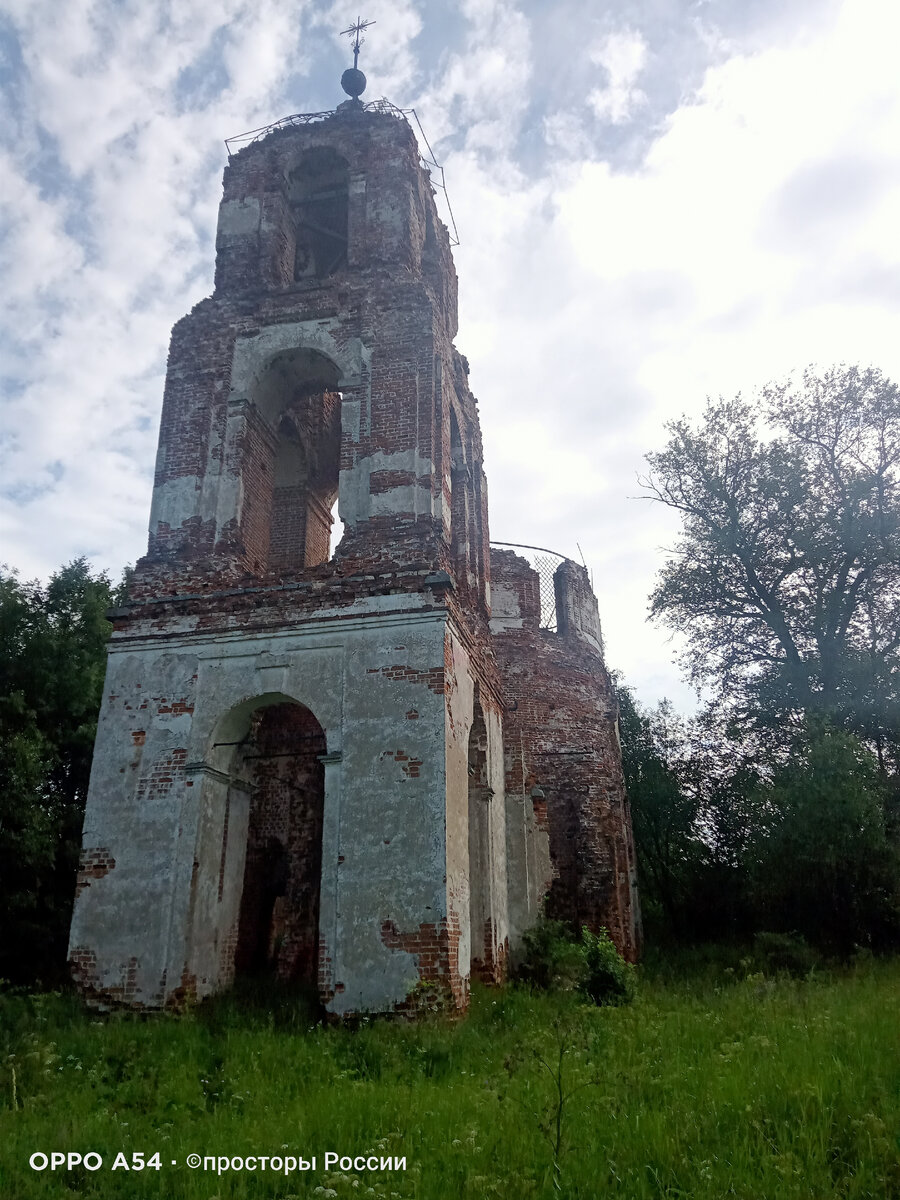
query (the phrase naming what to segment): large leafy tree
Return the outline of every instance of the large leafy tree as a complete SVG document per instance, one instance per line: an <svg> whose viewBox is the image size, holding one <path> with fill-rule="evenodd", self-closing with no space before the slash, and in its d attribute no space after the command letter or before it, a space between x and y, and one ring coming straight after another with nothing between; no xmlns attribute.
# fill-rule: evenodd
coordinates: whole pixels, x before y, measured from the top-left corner
<svg viewBox="0 0 900 1200"><path fill-rule="evenodd" d="M730 705L747 726L787 729L812 713L857 732L876 748L882 772L897 773L900 730L900 390L877 370L843 366L764 388L759 405L738 398L709 403L698 425L683 419L668 424L669 444L648 458L650 472L642 482L648 496L680 513L681 533L651 595L651 613L683 635L692 680L713 690L719 702Z"/></svg>
<svg viewBox="0 0 900 1200"><path fill-rule="evenodd" d="M54 574L47 586L21 582L13 571L0 570L0 911L3 915L0 943L0 977L21 981L56 978L63 970L83 814L105 666L105 648L111 627L104 614L119 594L105 574L92 575L85 559L79 559Z"/></svg>

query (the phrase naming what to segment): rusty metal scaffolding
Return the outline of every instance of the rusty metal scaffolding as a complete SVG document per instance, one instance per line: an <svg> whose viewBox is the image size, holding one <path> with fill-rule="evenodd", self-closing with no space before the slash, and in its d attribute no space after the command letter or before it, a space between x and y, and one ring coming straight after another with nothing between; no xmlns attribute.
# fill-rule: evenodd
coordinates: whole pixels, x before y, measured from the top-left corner
<svg viewBox="0 0 900 1200"><path fill-rule="evenodd" d="M448 218L447 228L451 246L459 246L459 235L446 186L444 168L437 161L415 109L402 110L387 99L383 98L363 104L360 111L371 111L391 115L408 122L411 115L427 150L427 154L420 151L420 163L427 172L434 188L442 193ZM224 139L229 160L242 149L264 138L273 132L287 127L313 124L335 116L337 110L327 110L322 112L293 114L265 126Z"/></svg>
<svg viewBox="0 0 900 1200"><path fill-rule="evenodd" d="M568 560L567 556L545 548L528 545L493 541L489 544L496 547L514 551L526 560L539 577L539 591L541 607L540 629L556 632L557 628L556 599L554 576L557 569L561 563Z"/></svg>

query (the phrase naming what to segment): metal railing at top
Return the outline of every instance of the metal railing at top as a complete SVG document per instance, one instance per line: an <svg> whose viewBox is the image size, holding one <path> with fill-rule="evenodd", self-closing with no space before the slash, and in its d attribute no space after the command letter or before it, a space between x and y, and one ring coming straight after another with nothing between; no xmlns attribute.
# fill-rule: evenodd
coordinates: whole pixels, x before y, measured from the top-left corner
<svg viewBox="0 0 900 1200"><path fill-rule="evenodd" d="M225 139L225 144L230 158L240 149L264 138L277 130L291 126L304 126L328 119L336 115L337 109L311 113L302 113L292 114L270 124ZM392 115L405 120L407 113L383 98L361 106L364 111L375 111Z"/></svg>
<svg viewBox="0 0 900 1200"><path fill-rule="evenodd" d="M563 561L570 561L567 557L557 552L540 547L502 542L492 540L490 546L506 550L511 550L526 559L539 578L539 591L541 610L540 628L550 631L557 631L556 596L554 580L555 571Z"/></svg>
<svg viewBox="0 0 900 1200"><path fill-rule="evenodd" d="M420 163L429 174L432 184L442 192L449 221L447 227L451 246L459 246L459 235L446 186L444 168L437 161L415 109L402 110L384 98L364 104L362 109L394 116L408 122L411 115L427 150L427 155L420 153ZM225 139L226 149L230 160L240 150L283 128L313 124L335 116L337 109L313 113L293 114L265 126Z"/></svg>

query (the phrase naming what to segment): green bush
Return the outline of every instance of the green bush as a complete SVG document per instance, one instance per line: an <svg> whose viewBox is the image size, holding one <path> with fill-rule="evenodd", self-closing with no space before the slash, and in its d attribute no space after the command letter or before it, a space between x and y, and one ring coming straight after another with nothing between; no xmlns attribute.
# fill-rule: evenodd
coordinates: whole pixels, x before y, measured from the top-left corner
<svg viewBox="0 0 900 1200"><path fill-rule="evenodd" d="M579 986L583 973L583 956L580 945L573 940L571 927L564 922L544 917L523 935L521 948L514 959L512 975L514 980L543 991L573 991Z"/></svg>
<svg viewBox="0 0 900 1200"><path fill-rule="evenodd" d="M795 977L806 977L821 963L821 955L799 934L794 933L760 932L754 938L754 957L759 968L769 974L783 972Z"/></svg>
<svg viewBox="0 0 900 1200"><path fill-rule="evenodd" d="M580 940L575 940L571 927L564 922L544 918L523 936L521 950L512 975L515 980L539 990L579 992L596 1004L603 1005L628 1003L633 997L635 988L634 968L624 961L604 928L594 935L586 926L582 930Z"/></svg>
<svg viewBox="0 0 900 1200"><path fill-rule="evenodd" d="M633 967L622 958L606 930L601 928L598 934L593 934L588 928L583 927L581 948L583 964L583 974L578 988L597 1005L616 1005L628 1003L633 999L635 990L635 972Z"/></svg>

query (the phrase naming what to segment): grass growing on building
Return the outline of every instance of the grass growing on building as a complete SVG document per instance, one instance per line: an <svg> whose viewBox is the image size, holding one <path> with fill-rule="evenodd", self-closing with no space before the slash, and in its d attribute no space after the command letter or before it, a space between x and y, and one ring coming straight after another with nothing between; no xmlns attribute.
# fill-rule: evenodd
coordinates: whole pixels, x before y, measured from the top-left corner
<svg viewBox="0 0 900 1200"><path fill-rule="evenodd" d="M896 1034L900 960L801 979L714 964L683 976L643 978L632 1006L599 1008L562 996L517 989L476 991L469 1019L453 1023L432 1016L415 1023L374 1020L350 1029L318 1026L303 1003L292 996L225 998L180 1018L91 1017L68 996L0 994L0 1194L22 1200L61 1196L202 1198L338 1196L411 1197L703 1197L900 1197L900 1047ZM220 1176L184 1165L188 1155L317 1157L316 1172L284 1174L230 1170ZM98 1151L105 1163L98 1171L34 1172L27 1165L33 1151ZM323 1171L326 1150L349 1155L406 1156L406 1172ZM119 1151L160 1152L161 1171L109 1171Z"/></svg>

